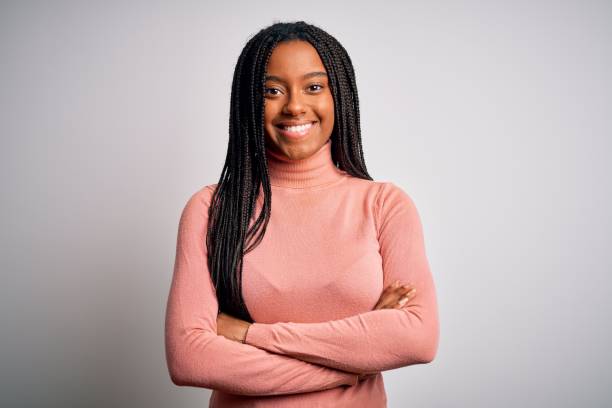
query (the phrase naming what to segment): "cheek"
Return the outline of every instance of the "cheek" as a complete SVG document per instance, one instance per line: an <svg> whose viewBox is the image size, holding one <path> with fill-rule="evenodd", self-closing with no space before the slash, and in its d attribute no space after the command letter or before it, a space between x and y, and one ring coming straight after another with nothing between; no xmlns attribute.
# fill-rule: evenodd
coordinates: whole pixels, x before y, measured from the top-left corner
<svg viewBox="0 0 612 408"><path fill-rule="evenodd" d="M268 119L270 110L270 105L268 101L265 98L264 101L264 118Z"/></svg>
<svg viewBox="0 0 612 408"><path fill-rule="evenodd" d="M274 116L273 108L270 103L266 102L264 106L264 126L268 126Z"/></svg>
<svg viewBox="0 0 612 408"><path fill-rule="evenodd" d="M280 110L282 110L282 106L278 101L270 100L266 99L264 103L264 117L267 123L276 117L278 115Z"/></svg>
<svg viewBox="0 0 612 408"><path fill-rule="evenodd" d="M322 102L320 106L320 110L319 110L322 116L323 116L325 120L333 125L334 119L334 103L333 98L330 93L327 99L326 97Z"/></svg>

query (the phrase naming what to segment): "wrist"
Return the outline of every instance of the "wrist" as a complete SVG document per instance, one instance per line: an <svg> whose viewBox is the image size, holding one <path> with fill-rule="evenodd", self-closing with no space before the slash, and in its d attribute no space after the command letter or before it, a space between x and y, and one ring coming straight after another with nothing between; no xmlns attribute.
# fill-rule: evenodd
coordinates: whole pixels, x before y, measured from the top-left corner
<svg viewBox="0 0 612 408"><path fill-rule="evenodd" d="M249 327L252 325L248 323L245 326L245 327L241 341L241 343L246 344L246 338L248 333Z"/></svg>

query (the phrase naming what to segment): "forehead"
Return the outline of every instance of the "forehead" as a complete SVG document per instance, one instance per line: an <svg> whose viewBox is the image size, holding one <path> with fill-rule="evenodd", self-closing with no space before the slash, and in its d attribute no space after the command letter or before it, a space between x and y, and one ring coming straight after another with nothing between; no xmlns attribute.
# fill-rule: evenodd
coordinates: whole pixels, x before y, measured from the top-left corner
<svg viewBox="0 0 612 408"><path fill-rule="evenodd" d="M268 62L267 69L267 74L289 77L300 77L304 74L314 71L321 71L326 72L322 60L314 47L309 42L300 40L294 40L285 42L278 44L273 51Z"/></svg>

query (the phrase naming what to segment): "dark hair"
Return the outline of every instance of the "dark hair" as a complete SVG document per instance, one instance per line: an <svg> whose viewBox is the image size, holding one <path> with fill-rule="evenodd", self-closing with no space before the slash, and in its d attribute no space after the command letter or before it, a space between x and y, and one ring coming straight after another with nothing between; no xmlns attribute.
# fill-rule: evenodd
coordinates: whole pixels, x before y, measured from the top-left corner
<svg viewBox="0 0 612 408"><path fill-rule="evenodd" d="M229 140L225 163L209 209L209 225L206 238L209 270L214 283L220 311L246 321L253 322L242 297L242 257L260 243L265 233L271 211L271 190L264 142L264 96L265 72L270 55L279 42L301 40L309 42L317 51L327 71L334 102L335 119L332 134L332 159L337 167L355 177L372 180L366 169L361 141L359 102L353 66L348 54L342 45L332 36L320 28L302 21L289 23L277 22L261 30L247 41L238 59L233 76L229 124ZM253 214L260 187L264 194L262 210L249 231L249 223Z"/></svg>

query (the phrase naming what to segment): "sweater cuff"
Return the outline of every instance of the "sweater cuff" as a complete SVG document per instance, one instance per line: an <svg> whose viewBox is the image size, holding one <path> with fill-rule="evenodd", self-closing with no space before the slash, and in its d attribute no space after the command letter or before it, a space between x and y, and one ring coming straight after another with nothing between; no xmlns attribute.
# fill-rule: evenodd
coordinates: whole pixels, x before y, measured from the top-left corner
<svg viewBox="0 0 612 408"><path fill-rule="evenodd" d="M265 330L263 326L265 324L257 323L252 323L249 327L245 336L244 343L257 347L264 348L259 345L265 345L267 337L266 336Z"/></svg>

